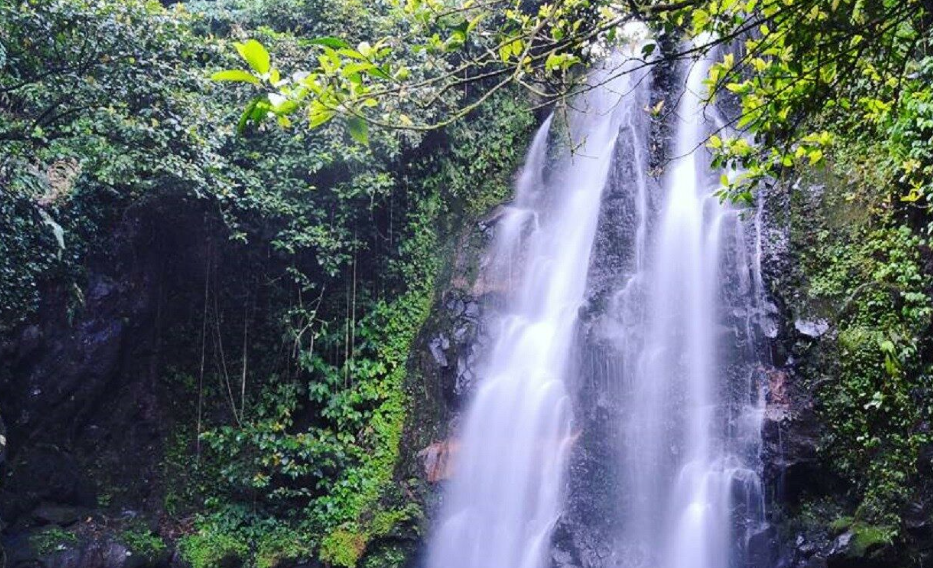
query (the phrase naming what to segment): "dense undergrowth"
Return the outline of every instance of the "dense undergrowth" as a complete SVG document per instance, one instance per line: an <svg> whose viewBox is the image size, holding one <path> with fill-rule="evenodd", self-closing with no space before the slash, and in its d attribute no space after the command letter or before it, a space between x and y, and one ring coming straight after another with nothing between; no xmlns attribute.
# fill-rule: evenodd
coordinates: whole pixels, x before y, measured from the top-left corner
<svg viewBox="0 0 933 568"><path fill-rule="evenodd" d="M822 463L841 481L841 493L819 496L827 488L811 490L798 519L806 525L836 534L852 530L855 547L867 549L906 538L904 520L911 505L923 507L930 497L925 488L931 472L930 455L933 382L930 354L933 347L933 317L931 256L928 241L930 222L925 207L918 207L909 196L908 181L897 176L904 153L927 152L927 142L920 137L904 139L904 127L926 121L924 108L908 104L884 126L885 140L871 142L851 136L838 139L828 168L805 177L792 192L789 211L792 254L799 258L800 280L777 294L790 298L794 313L803 320L827 321L830 331L802 353L802 361L797 362L813 395L823 432L819 450Z"/></svg>
<svg viewBox="0 0 933 568"><path fill-rule="evenodd" d="M195 568L209 568L233 561L261 568L313 557L331 566L391 566L403 561L422 520L420 505L394 477L407 410L408 352L434 300L435 282L444 255L463 224L505 198L533 117L510 92L491 99L469 120L428 136L379 130L363 145L353 141L338 122L313 132L297 118L293 127L261 126L236 135L237 112L247 94L210 83L210 72L231 65L230 42L258 36L285 65L303 58L302 38L340 34L352 40L392 30L395 22L370 4L303 0L205 2L169 7L141 0L34 0L0 6L0 104L0 185L0 330L11 334L36 317L54 297L66 298L64 309L80 316L92 266L111 255L126 219L145 211L167 227L189 228L178 207L193 211L207 228L197 267L178 300L193 303L190 312L174 325L171 356L163 362L159 390L170 409L164 428L161 511L184 558ZM134 505L132 495L109 479L106 466L96 473L99 506L105 510ZM155 535L128 533L129 546L154 555L161 540Z"/></svg>

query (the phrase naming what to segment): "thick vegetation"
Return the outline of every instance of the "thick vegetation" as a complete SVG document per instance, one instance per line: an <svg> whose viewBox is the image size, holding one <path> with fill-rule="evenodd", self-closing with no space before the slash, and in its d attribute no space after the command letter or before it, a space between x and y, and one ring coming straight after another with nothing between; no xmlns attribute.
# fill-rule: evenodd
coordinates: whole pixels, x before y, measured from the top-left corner
<svg viewBox="0 0 933 568"><path fill-rule="evenodd" d="M44 302L62 296L74 317L81 317L90 272L112 254L126 221L141 211L152 212L158 223L207 237L189 287L176 293L192 308L178 325L160 380L173 409L165 428L164 509L179 525L172 529L184 557L196 568L240 561L262 568L301 558L317 558L331 566L357 566L368 553L370 566L390 566L406 557L396 548L373 541L418 529L422 512L393 480L408 403L405 393L407 355L434 298L434 281L449 235L505 197L532 122L530 113L507 91L486 99L470 121L429 136L375 129L362 140L337 120L311 132L308 118L292 118L290 125L236 125L247 92L216 85L209 77L239 59L232 47L257 37L275 53L277 64L296 66L304 59L306 39L355 31L362 37L395 29L396 20L360 3L276 2L194 2L169 8L142 0L33 0L0 5L0 175L2 212L0 328L9 334L38 314ZM147 532L129 528L121 539L144 556L159 553L162 541ZM115 508L133 500L100 473L98 503Z"/></svg>
<svg viewBox="0 0 933 568"><path fill-rule="evenodd" d="M401 533L416 534L423 511L394 476L409 402L405 392L408 353L434 299L435 282L454 234L508 195L509 177L526 142L534 108L559 104L589 86L584 70L593 55L623 38L617 26L636 19L647 23L666 49L647 43L639 54L646 65L711 55L710 98L726 102L728 127L707 141L720 163L743 172L724 182L723 197L747 202L761 183L783 182L811 166L830 165L828 189L818 219L798 210L794 235L803 259L805 308L834 323L822 364L812 378L825 428L823 456L852 489L840 514L846 523L890 540L901 533L904 505L918 496L930 434L930 189L933 176L933 59L929 58L930 3L917 0L687 0L682 2L571 0L556 3L285 0L193 1L168 7L150 0L25 0L0 5L0 333L10 337L55 307L80 320L95 267L119 260L113 250L142 211L161 226L202 238L195 269L184 272L175 300L189 307L173 328L172 355L159 369L159 384L171 409L163 430L162 505L184 558L196 568L208 568L232 561L268 568L296 559L316 558L331 566L393 566L407 558ZM147 528L129 527L122 540L141 555L159 555L165 543ZM48 551L76 540L70 532L49 530L37 536L35 547ZM101 476L98 505L117 509L127 497ZM695 44L677 49L678 38L690 36Z"/></svg>
<svg viewBox="0 0 933 568"><path fill-rule="evenodd" d="M890 192L891 170L879 163L879 151L855 144L833 153L833 165L827 172L809 176L791 196L791 232L793 249L800 257L801 281L783 284L801 293L792 300L797 317L827 322L832 328L811 350L803 351L800 366L817 401L817 414L824 425L820 451L827 469L843 481L844 491L835 497L836 507L823 508L822 527L860 527L881 532L887 541L902 534L902 517L908 504L925 502L924 479L930 472L928 460L931 381L930 355L931 343L931 275L928 249L923 234L905 213L903 202Z"/></svg>

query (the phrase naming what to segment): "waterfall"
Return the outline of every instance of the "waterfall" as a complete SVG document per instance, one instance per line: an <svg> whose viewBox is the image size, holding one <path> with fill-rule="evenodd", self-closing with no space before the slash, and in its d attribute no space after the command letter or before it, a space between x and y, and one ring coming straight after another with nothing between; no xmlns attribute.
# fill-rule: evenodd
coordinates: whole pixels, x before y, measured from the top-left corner
<svg viewBox="0 0 933 568"><path fill-rule="evenodd" d="M702 99L708 63L700 60L687 71L672 120L673 144L651 145L648 72L622 73L624 56L614 56L594 76L601 85L574 102L563 138L555 118L549 118L536 134L516 185L516 196L497 223L484 274L487 285L501 291L501 301L485 306L484 317L492 333L476 389L458 431L460 450L428 551L427 568L544 568L550 566L676 568L724 568L744 566L748 538L764 526L763 494L758 473L762 408L760 242L756 215L721 204L714 194L720 181L702 144L715 123ZM604 494L588 500L611 502L604 515L583 522L612 528L608 545L611 552L558 561L552 554L552 538L579 494L597 490L566 475L575 454L588 443L614 445L615 465L603 464L622 498L616 502ZM651 151L665 149L663 177L650 176ZM609 415L618 435L602 436L590 430ZM587 366L583 352L600 361Z"/></svg>
<svg viewBox="0 0 933 568"><path fill-rule="evenodd" d="M758 470L762 400L757 322L761 301L760 268L749 260L744 218L733 208L721 204L714 194L720 175L709 168L710 157L702 147L710 128L706 115L715 111L704 104L704 82L709 64L702 60L691 64L675 114L674 142L662 184L664 196L655 218L647 221L654 229L650 246L636 239L637 246L645 246L646 265L637 266L620 298L622 318L635 316L637 323L627 322L622 359L623 436L622 471L630 506L622 512L622 540L632 556L646 560L625 563L669 568L720 568L743 565L746 539L764 524L763 498Z"/></svg>
<svg viewBox="0 0 933 568"><path fill-rule="evenodd" d="M536 568L545 565L552 529L561 511L566 456L575 439L572 414L565 378L574 372L572 356L579 311L585 298L587 269L599 215L601 196L607 178L620 125L630 114L643 112L638 97L625 94L643 88L629 74L613 78L597 75L597 83L607 82L579 99L571 110L563 143L548 145L551 118L543 125L535 137L516 187L516 198L499 223L485 277L506 289L506 300L487 317L495 320L496 336L481 372L480 384L465 415L454 479L447 491L439 528L433 537L428 562L430 568ZM619 66L607 63L606 72Z"/></svg>

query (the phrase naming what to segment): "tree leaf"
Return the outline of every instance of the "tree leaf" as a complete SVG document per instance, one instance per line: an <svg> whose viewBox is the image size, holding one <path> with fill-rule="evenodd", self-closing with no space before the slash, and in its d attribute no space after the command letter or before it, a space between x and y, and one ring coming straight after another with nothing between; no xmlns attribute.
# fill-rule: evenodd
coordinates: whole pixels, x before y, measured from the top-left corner
<svg viewBox="0 0 933 568"><path fill-rule="evenodd" d="M386 80L390 80L393 78L389 75L387 64L382 66L375 66L368 70L367 71L369 74Z"/></svg>
<svg viewBox="0 0 933 568"><path fill-rule="evenodd" d="M236 82L247 82L256 85L261 85L259 79L252 74L244 70L225 70L214 73L210 76L211 80L219 82L223 81Z"/></svg>
<svg viewBox="0 0 933 568"><path fill-rule="evenodd" d="M335 115L334 111L326 107L318 101L313 101L309 107L309 128L315 128L327 122Z"/></svg>
<svg viewBox="0 0 933 568"><path fill-rule="evenodd" d="M249 121L252 114L257 104L260 99L254 97L247 106L241 116L238 122L237 129L237 133L241 135L243 134Z"/></svg>
<svg viewBox="0 0 933 568"><path fill-rule="evenodd" d="M809 152L809 157L810 165L815 165L820 162L823 158L823 152L819 149L815 149Z"/></svg>
<svg viewBox="0 0 933 568"><path fill-rule="evenodd" d="M238 52L248 63L253 70L260 74L264 74L268 72L270 68L270 55L263 45L255 39L251 39L244 43L238 42L234 44Z"/></svg>
<svg viewBox="0 0 933 568"><path fill-rule="evenodd" d="M348 119L347 123L350 135L358 143L368 146L368 124L362 118L354 116Z"/></svg>
<svg viewBox="0 0 933 568"><path fill-rule="evenodd" d="M350 45L342 39L330 36L324 36L326 37L315 38L307 41L308 44L313 45L320 45L336 49L351 49Z"/></svg>

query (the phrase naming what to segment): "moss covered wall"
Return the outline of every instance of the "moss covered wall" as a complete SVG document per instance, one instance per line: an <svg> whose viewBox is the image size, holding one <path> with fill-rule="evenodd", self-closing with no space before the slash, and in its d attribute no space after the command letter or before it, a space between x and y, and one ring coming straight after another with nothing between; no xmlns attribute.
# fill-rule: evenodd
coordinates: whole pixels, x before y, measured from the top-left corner
<svg viewBox="0 0 933 568"><path fill-rule="evenodd" d="M790 565L847 565L917 566L926 559L931 543L931 467L930 424L933 381L930 372L933 265L922 229L903 204L892 197L877 154L855 145L840 152L833 165L772 189L767 195L769 238L765 266L771 294L780 307L781 328L773 343L774 375L771 380L765 427L765 468L769 478L773 530L782 550L780 560Z"/></svg>

